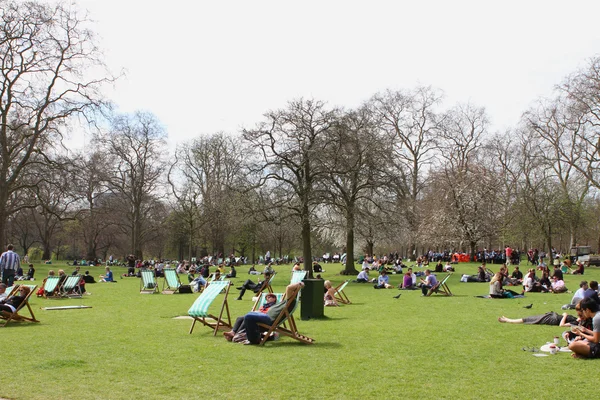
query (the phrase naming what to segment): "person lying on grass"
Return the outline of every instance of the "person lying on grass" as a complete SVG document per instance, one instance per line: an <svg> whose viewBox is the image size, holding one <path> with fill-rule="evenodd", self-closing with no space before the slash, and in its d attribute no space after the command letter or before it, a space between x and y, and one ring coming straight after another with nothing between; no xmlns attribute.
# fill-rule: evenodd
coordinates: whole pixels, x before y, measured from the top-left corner
<svg viewBox="0 0 600 400"><path fill-rule="evenodd" d="M573 316L565 312L561 316L555 312L551 311L544 314L531 316L517 319L510 319L504 316L499 317L498 320L500 323L521 324L528 324L549 325L565 327L569 327L573 324L578 324L581 317L581 310L578 305L579 309L576 308L578 317Z"/></svg>
<svg viewBox="0 0 600 400"><path fill-rule="evenodd" d="M583 326L573 326L571 330L574 334L580 337L579 341L576 339L569 344L569 349L573 352L572 356L576 358L600 358L600 318L599 305L592 299L588 297L583 299L579 304L584 318L592 319L592 328L591 330Z"/></svg>
<svg viewBox="0 0 600 400"><path fill-rule="evenodd" d="M293 295L294 291L304 286L304 282L298 282L300 283L291 284L287 286L284 299L280 302L269 308L266 314L258 312L250 312L244 316L244 323L248 340L243 344L248 344L255 345L260 344L261 338L261 330L257 323L273 324L274 322L285 307L289 298ZM296 300L295 298L290 302L288 310L293 310Z"/></svg>
<svg viewBox="0 0 600 400"><path fill-rule="evenodd" d="M245 331L244 318L246 316L241 316L236 319L231 331L224 332L223 334L227 341L233 341L236 334L240 334ZM258 312L267 313L269 308L276 304L277 300L277 295L270 293L265 296L265 303L259 308Z"/></svg>

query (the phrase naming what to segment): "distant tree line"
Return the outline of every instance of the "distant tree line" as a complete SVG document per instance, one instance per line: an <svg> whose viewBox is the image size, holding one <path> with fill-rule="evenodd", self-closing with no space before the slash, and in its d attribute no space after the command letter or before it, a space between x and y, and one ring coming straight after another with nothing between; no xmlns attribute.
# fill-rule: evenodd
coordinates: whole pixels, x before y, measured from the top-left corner
<svg viewBox="0 0 600 400"><path fill-rule="evenodd" d="M200 135L170 152L166 145L167 132L151 113L116 114L101 89L116 79L105 66L89 22L68 6L0 0L0 188L0 243L12 242L25 253L33 247L42 249L42 257L106 259L108 255L186 259L211 254L246 256L253 260L269 249L276 258L288 255L304 257L304 267L310 270L312 258L328 251L347 252L346 273L354 272L354 255L397 252L408 258L431 249L464 251L474 255L477 249L512 247L568 250L574 244L589 244L597 251L600 245L600 57L593 58L558 84L552 98L538 100L534 107L525 111L518 125L503 132L492 132L485 108L470 104L444 105L442 91L427 86L378 92L355 109L338 108L318 99L293 99L281 108L267 111L260 122L239 132ZM93 140L77 154L62 146L64 137L83 122L93 133Z"/></svg>

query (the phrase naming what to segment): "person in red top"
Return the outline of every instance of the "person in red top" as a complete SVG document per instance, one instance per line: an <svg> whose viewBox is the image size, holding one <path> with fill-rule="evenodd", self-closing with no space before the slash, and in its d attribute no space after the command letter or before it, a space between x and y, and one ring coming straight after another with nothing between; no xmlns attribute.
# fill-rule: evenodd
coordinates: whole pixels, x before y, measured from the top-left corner
<svg viewBox="0 0 600 400"><path fill-rule="evenodd" d="M231 331L225 332L223 334L227 341L232 341L236 333L244 329L244 316L242 316L237 318L233 326ZM262 313L267 313L268 309L272 306L277 303L277 297L274 293L270 293L265 296L265 303L260 307L258 311Z"/></svg>
<svg viewBox="0 0 600 400"><path fill-rule="evenodd" d="M509 265L510 265L512 256L512 248L511 250L510 246L507 246L505 250L506 260L506 264Z"/></svg>

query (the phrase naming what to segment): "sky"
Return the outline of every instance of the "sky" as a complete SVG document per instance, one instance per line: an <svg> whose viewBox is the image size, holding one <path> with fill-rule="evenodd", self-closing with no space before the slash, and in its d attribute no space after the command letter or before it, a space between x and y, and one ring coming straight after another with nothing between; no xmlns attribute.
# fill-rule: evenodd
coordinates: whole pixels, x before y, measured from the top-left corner
<svg viewBox="0 0 600 400"><path fill-rule="evenodd" d="M584 66L589 59L600 54L600 33L596 19L600 12L600 1L460 1L404 1L270 0L218 1L188 0L152 1L130 0L74 0L79 9L88 11L110 70L125 73L105 94L116 104L119 112L150 111L160 120L168 134L170 147L199 136L221 131L233 133L254 126L267 110L283 108L288 101L301 97L326 101L330 106L356 107L376 93L388 89L410 89L420 85L432 86L445 92L444 106L449 108L460 102L485 107L495 132L516 126L523 112L538 98L552 95L553 88L569 74Z"/></svg>

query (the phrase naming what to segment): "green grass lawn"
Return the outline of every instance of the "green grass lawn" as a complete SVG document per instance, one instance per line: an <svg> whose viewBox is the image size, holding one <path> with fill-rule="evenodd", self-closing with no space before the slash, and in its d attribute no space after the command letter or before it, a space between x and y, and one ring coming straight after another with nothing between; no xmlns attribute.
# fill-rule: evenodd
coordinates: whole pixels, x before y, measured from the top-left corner
<svg viewBox="0 0 600 400"><path fill-rule="evenodd" d="M491 300L473 297L488 293L488 283L459 283L461 273L475 274L477 264L460 264L448 284L456 296L420 297L420 291L403 291L400 299L394 299L398 289L374 290L370 284L349 284L345 290L354 304L325 309L326 318L303 321L296 314L300 332L315 339L315 344L307 345L285 337L262 347L229 343L219 334L216 338L208 328L197 324L192 335L188 333L192 321L172 319L186 313L198 294L140 295L138 278L117 278L126 268L114 268L117 284L99 283L86 286L91 295L80 299L50 300L32 297L31 304L40 323L11 323L0 331L2 337L1 358L4 366L0 386L0 397L9 399L260 398L287 399L335 398L344 399L375 398L556 398L588 395L597 391L595 379L575 377L575 369L596 371L599 364L593 360L575 360L565 353L539 358L521 350L523 346L541 346L563 331L560 327L499 324L496 320L501 314L513 318L553 311L561 313L560 306L570 301L572 294L531 294L522 299ZM229 304L233 318L249 311L252 306L251 292L241 301L236 301L237 291L232 287ZM282 291L289 281L291 265L276 267L275 291ZM339 264L326 264L323 276L336 284L342 281ZM51 266L36 265L36 283L40 284L48 269L72 271L72 267L56 264ZM60 305L88 305L89 309L49 311L40 308ZM582 277L569 275L564 278L568 288L575 292ZM600 279L600 269L591 268L583 277L587 280ZM234 282L237 286L250 276L242 266ZM103 267L87 267L96 277L103 272ZM400 283L401 275L390 275L391 284ZM521 308L532 302L532 310Z"/></svg>

